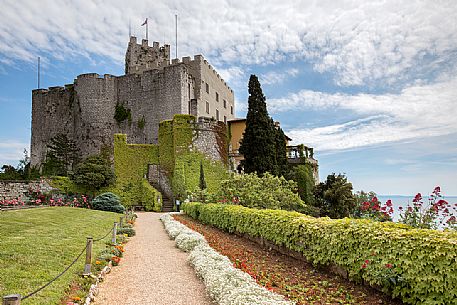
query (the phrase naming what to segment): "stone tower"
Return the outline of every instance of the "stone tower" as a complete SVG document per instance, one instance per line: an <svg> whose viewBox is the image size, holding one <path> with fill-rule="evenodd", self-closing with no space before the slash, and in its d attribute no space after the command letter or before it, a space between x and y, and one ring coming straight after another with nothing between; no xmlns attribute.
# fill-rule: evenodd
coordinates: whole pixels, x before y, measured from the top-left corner
<svg viewBox="0 0 457 305"><path fill-rule="evenodd" d="M125 74L141 74L145 71L155 69L160 69L170 64L170 45L166 44L163 46L161 48L159 42L153 42L153 46L151 48L148 44L148 40L143 39L141 44L137 44L137 38L132 36L129 42L125 58Z"/></svg>

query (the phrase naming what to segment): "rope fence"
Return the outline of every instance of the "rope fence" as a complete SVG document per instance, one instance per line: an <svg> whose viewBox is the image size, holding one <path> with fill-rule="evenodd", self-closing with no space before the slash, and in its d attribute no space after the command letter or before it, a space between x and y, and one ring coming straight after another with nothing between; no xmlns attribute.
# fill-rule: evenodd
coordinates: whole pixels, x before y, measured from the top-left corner
<svg viewBox="0 0 457 305"><path fill-rule="evenodd" d="M86 260L84 268L83 276L87 276L91 275L92 255L92 246L94 242L98 242L103 240L109 236L112 232L112 237L111 242L116 245L116 239L118 223L115 221L113 227L103 236L94 240L92 237L87 237L86 245L74 260L60 273L41 287L26 295L22 296L19 294L14 294L8 295L3 297L2 305L20 305L22 301L27 299L35 295L50 285L66 273L81 257L86 252ZM122 228L123 217L120 217L120 223Z"/></svg>

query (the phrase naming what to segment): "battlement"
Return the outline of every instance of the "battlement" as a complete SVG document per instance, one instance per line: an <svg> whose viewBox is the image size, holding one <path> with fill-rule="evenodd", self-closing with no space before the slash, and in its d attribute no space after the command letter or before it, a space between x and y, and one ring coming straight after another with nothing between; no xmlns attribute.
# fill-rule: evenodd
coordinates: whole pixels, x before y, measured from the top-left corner
<svg viewBox="0 0 457 305"><path fill-rule="evenodd" d="M128 46L125 59L125 74L140 74L145 71L153 69L160 69L165 66L169 65L170 57L170 45L166 44L160 47L160 42L154 41L152 46L149 46L148 40L142 38L141 44L137 44L137 37L131 36Z"/></svg>
<svg viewBox="0 0 457 305"><path fill-rule="evenodd" d="M32 95L46 94L50 93L63 92L71 90L75 87L74 86L73 84L67 84L63 86L52 86L47 88L43 88L37 89L32 90Z"/></svg>
<svg viewBox="0 0 457 305"><path fill-rule="evenodd" d="M192 60L190 56L182 57L182 63L186 64L187 65L200 65L200 64L210 70L221 82L232 94L234 92L233 91L223 78L220 75L208 62L203 56L199 54L200 55L194 55L194 59ZM180 63L180 59L176 58L172 60L172 64L176 64Z"/></svg>

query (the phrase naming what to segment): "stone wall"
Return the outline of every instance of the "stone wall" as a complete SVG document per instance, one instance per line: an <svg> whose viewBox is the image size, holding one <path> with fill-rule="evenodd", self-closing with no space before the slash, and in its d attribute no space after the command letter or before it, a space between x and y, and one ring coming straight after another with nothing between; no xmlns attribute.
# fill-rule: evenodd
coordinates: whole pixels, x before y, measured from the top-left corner
<svg viewBox="0 0 457 305"><path fill-rule="evenodd" d="M193 141L193 148L204 154L209 158L214 161L219 161L226 165L228 161L227 159L228 147L227 130L225 125L221 122L217 122L211 119L203 117L200 117L197 124L195 131L195 135Z"/></svg>
<svg viewBox="0 0 457 305"><path fill-rule="evenodd" d="M32 122L31 165L36 166L45 162L47 146L52 138L59 134L66 134L69 139L75 141L80 151L80 158L99 153L102 148L113 149L113 136L117 133L127 134L131 143L144 144L158 144L159 122L172 119L175 114L191 114L195 116L206 116L216 118L216 108L219 112L219 121L232 118L231 110L234 105L233 92L214 69L199 55L192 60L188 57L183 58L183 63L176 59L169 63L169 50L155 42L150 48L144 40L141 45L136 43L136 38L132 37L126 55L126 67L128 74L119 77L107 74L103 76L93 73L79 75L71 85L34 90L32 94ZM131 118L122 122L117 122L114 118L117 103L131 111ZM210 103L210 114L206 113L206 101ZM209 84L209 94L206 93L206 84ZM215 92L219 93L217 102ZM131 74L129 69L135 69Z"/></svg>
<svg viewBox="0 0 457 305"><path fill-rule="evenodd" d="M27 194L30 190L34 190L34 191L38 190L43 193L49 192L53 189L46 180L37 180L35 181L0 181L0 200L25 199Z"/></svg>

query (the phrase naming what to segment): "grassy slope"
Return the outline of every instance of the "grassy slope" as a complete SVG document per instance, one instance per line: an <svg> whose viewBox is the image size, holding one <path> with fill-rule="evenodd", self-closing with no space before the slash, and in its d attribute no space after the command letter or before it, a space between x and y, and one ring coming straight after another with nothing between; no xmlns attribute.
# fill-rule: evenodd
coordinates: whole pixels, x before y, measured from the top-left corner
<svg viewBox="0 0 457 305"><path fill-rule="evenodd" d="M98 238L106 234L115 221L119 219L120 214L76 208L62 207L54 207L4 212L0 212L0 297L12 293L27 294L43 285L66 268L82 250L85 246L87 236ZM79 261L64 275L55 282L34 296L23 302L30 304L57 304L71 281L77 274L82 272L84 264L85 253ZM94 255L106 246L102 241L94 244Z"/></svg>

